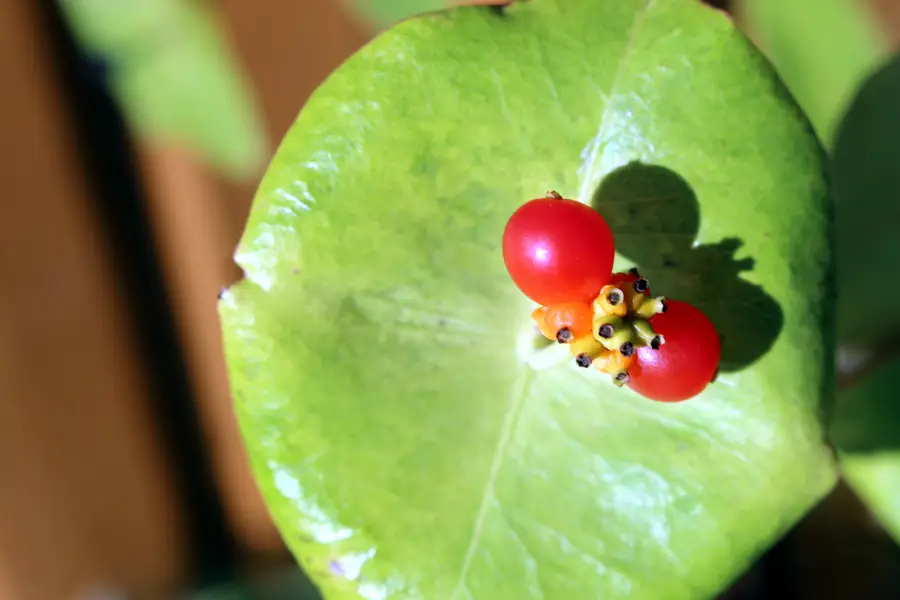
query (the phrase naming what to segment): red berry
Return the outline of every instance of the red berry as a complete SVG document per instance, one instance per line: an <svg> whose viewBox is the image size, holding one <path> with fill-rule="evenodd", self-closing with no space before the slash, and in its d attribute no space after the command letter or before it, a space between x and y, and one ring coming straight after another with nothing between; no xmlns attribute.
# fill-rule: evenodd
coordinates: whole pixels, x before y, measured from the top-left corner
<svg viewBox="0 0 900 600"><path fill-rule="evenodd" d="M637 360L630 370L628 384L633 390L650 399L665 402L676 402L688 399L700 393L714 377L719 363L721 350L719 337L712 323L701 311L688 303L672 300L665 300L666 311L651 318L650 323L656 333L663 336L664 342L657 351L647 346L637 349Z"/></svg>
<svg viewBox="0 0 900 600"><path fill-rule="evenodd" d="M604 219L589 206L574 200L549 197L529 201L519 208L510 218L503 235L503 256L508 271L513 281L526 296L544 306L568 302L590 302L610 278L615 253L612 233Z"/></svg>

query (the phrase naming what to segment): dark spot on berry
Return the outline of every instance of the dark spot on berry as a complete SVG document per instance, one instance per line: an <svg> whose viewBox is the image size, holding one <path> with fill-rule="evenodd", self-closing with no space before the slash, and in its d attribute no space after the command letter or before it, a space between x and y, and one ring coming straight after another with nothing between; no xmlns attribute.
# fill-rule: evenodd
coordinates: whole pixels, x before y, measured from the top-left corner
<svg viewBox="0 0 900 600"><path fill-rule="evenodd" d="M578 366L584 368L588 368L592 364L593 360L588 354L584 353L579 353L581 354L577 355L575 361Z"/></svg>
<svg viewBox="0 0 900 600"><path fill-rule="evenodd" d="M615 306L623 301L623 295L621 291L617 289L615 289L608 294L607 299L610 305Z"/></svg>
<svg viewBox="0 0 900 600"><path fill-rule="evenodd" d="M627 372L621 372L616 375L615 378L616 381L623 384L627 382L629 378L629 376Z"/></svg>
<svg viewBox="0 0 900 600"><path fill-rule="evenodd" d="M563 344L571 342L574 338L574 334L569 327L562 327L557 331L556 335L556 339L558 343Z"/></svg>
<svg viewBox="0 0 900 600"><path fill-rule="evenodd" d="M657 335L650 341L650 347L654 350L658 350L660 347L662 343L661 337Z"/></svg>
<svg viewBox="0 0 900 600"><path fill-rule="evenodd" d="M634 346L632 342L625 342L620 348L621 354L625 357L629 357L633 355L635 351Z"/></svg>
<svg viewBox="0 0 900 600"><path fill-rule="evenodd" d="M608 324L603 324L598 330L598 336L604 339L610 339L614 334L614 329L612 325Z"/></svg>
<svg viewBox="0 0 900 600"><path fill-rule="evenodd" d="M637 292L642 293L649 289L649 281L643 278L641 278L634 282L634 288Z"/></svg>
<svg viewBox="0 0 900 600"><path fill-rule="evenodd" d="M665 302L662 302L661 305L661 313L663 313L667 312L668 308Z"/></svg>

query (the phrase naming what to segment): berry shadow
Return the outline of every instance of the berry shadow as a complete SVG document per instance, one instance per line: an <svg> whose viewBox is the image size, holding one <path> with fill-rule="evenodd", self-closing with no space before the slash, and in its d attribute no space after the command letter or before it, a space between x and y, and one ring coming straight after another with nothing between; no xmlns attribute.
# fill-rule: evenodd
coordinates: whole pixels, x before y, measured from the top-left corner
<svg viewBox="0 0 900 600"><path fill-rule="evenodd" d="M782 330L784 317L779 304L760 287L744 280L739 274L754 269L754 258L735 259L735 255L743 243L739 238L726 238L714 244L694 245L700 224L700 205L691 186L674 171L657 165L632 162L608 174L595 193L591 204L608 222L615 237L617 252L634 263L650 283L652 293L692 303L708 316L719 332L722 348L720 372L740 371L752 364L769 350Z"/></svg>

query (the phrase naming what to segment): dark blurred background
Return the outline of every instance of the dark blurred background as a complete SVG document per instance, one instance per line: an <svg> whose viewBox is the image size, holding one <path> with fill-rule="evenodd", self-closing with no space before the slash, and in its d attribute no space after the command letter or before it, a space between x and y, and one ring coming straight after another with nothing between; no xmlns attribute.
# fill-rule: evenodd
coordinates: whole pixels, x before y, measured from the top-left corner
<svg viewBox="0 0 900 600"><path fill-rule="evenodd" d="M316 598L285 549L251 479L231 407L215 306L217 291L240 276L231 259L263 167L310 92L345 58L377 32L379 14L354 11L336 0L218 0L199 17L174 10L177 0L147 1L161 11L134 22L115 13L131 1L105 0L1 0L0 5L0 130L3 142L0 178L5 196L0 231L0 571L0 599L48 600ZM900 598L900 550L848 489L842 485L731 590L727 598ZM247 118L236 127L221 126L203 109L221 106ZM900 4L884 0L874 5L900 33ZM177 45L181 30L211 37L196 47Z"/></svg>

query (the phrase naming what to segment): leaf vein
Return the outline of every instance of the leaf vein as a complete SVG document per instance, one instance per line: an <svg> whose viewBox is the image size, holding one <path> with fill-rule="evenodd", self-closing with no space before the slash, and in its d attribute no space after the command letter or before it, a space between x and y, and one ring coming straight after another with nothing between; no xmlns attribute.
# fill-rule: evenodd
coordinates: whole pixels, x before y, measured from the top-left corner
<svg viewBox="0 0 900 600"><path fill-rule="evenodd" d="M638 11L630 28L624 52L613 80L609 91L607 101L600 119L599 130L590 145L590 152L583 164L584 174L581 188L578 198L582 203L589 203L591 199L591 188L593 184L595 167L607 132L615 96L635 47L635 43L646 16L655 0L647 0L642 10Z"/></svg>
<svg viewBox="0 0 900 600"><path fill-rule="evenodd" d="M536 373L533 369L526 367L522 375L518 378L514 387L510 404L505 416L503 426L494 452L489 473L473 528L471 539L464 556L457 583L451 598L453 600L462 592L467 592L466 578L483 533L484 525L492 502L495 498L493 490L502 467L508 445L514 434L518 420Z"/></svg>

